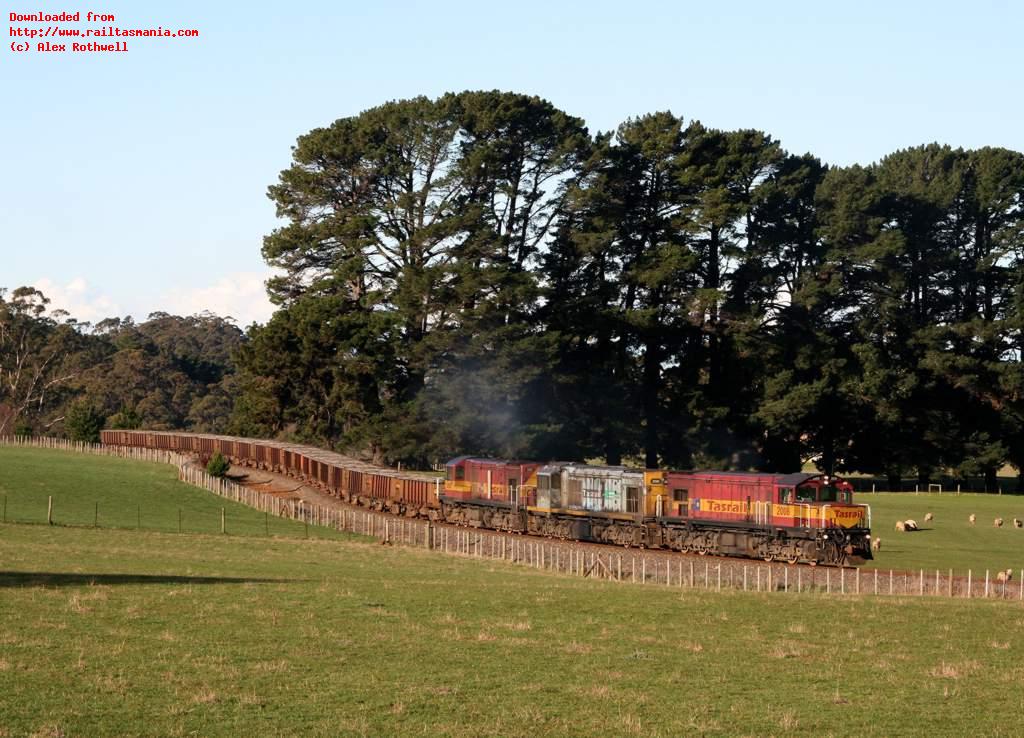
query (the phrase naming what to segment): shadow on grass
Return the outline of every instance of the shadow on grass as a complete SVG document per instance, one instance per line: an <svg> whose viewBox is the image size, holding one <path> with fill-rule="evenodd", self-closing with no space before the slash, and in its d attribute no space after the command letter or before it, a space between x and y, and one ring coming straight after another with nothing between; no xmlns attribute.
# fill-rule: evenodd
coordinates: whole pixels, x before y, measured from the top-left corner
<svg viewBox="0 0 1024 738"><path fill-rule="evenodd" d="M201 584L293 583L305 580L289 579L199 576L155 575L131 574L102 574L0 571L0 588L45 586L54 587L93 585L179 584Z"/></svg>

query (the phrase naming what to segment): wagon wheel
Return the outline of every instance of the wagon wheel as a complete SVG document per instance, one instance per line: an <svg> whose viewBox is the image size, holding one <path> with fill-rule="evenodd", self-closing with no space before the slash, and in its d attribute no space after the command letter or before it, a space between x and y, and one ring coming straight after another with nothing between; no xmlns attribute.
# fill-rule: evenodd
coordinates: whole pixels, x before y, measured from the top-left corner
<svg viewBox="0 0 1024 738"><path fill-rule="evenodd" d="M764 561L768 562L772 562L775 560L775 556L772 554L767 554L762 557Z"/></svg>
<svg viewBox="0 0 1024 738"><path fill-rule="evenodd" d="M792 564L790 565L797 564L799 560L799 554L787 559L787 563Z"/></svg>

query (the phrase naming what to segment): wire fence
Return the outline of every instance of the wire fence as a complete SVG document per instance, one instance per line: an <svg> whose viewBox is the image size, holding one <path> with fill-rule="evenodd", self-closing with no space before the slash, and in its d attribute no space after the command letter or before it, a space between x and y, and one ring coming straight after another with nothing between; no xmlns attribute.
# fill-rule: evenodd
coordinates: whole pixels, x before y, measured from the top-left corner
<svg viewBox="0 0 1024 738"><path fill-rule="evenodd" d="M901 479L898 483L879 477L843 476L844 481L850 482L855 492L890 493L943 494L969 494L1017 495L1024 494L1020 477L997 477L995 488L988 488L984 477L971 477L959 478L947 476L936 478L929 482L923 482L916 478Z"/></svg>
<svg viewBox="0 0 1024 738"><path fill-rule="evenodd" d="M271 516L379 539L383 543L417 547L459 556L500 560L562 575L687 589L801 593L819 592L831 595L924 596L954 598L994 598L1024 601L1024 571L983 572L868 570L809 566L640 551L613 550L603 546L540 539L450 525L347 506L337 501L325 506L298 499L288 499L214 476L192 465L189 458L173 452L78 443L59 439L0 439L0 445L29 446L176 464L179 480L265 513L265 521ZM226 532L226 522L222 516L222 532Z"/></svg>

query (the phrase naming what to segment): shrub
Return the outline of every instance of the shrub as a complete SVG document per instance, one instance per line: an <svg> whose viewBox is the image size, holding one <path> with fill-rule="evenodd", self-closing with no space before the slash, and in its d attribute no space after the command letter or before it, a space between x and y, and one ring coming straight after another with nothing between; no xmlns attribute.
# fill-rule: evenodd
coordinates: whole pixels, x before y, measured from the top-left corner
<svg viewBox="0 0 1024 738"><path fill-rule="evenodd" d="M129 407L123 407L120 411L112 416L108 420L108 427L112 429L136 429L141 428L142 422L140 417L135 410Z"/></svg>
<svg viewBox="0 0 1024 738"><path fill-rule="evenodd" d="M100 432L103 428L106 420L105 416L95 405L87 401L78 401L71 405L67 412L64 422L65 431L71 440L92 443L98 443L100 439Z"/></svg>
<svg viewBox="0 0 1024 738"><path fill-rule="evenodd" d="M230 467L229 461L218 451L210 458L206 468L207 473L216 477L222 477L226 475Z"/></svg>

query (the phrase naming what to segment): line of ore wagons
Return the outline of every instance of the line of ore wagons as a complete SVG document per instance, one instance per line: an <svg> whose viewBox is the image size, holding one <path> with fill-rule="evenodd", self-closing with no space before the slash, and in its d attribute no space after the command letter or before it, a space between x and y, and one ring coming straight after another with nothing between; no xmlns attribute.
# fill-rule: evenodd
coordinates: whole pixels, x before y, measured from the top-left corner
<svg viewBox="0 0 1024 738"><path fill-rule="evenodd" d="M235 464L255 467L299 477L316 483L323 488L346 499L363 497L375 500L400 502L411 508L422 508L436 503L439 482L432 476L419 473L402 472L370 464L332 452L307 446L267 440L256 440L226 436L154 431L105 430L100 433L104 445L144 447L184 453L194 453L205 459L218 452Z"/></svg>

